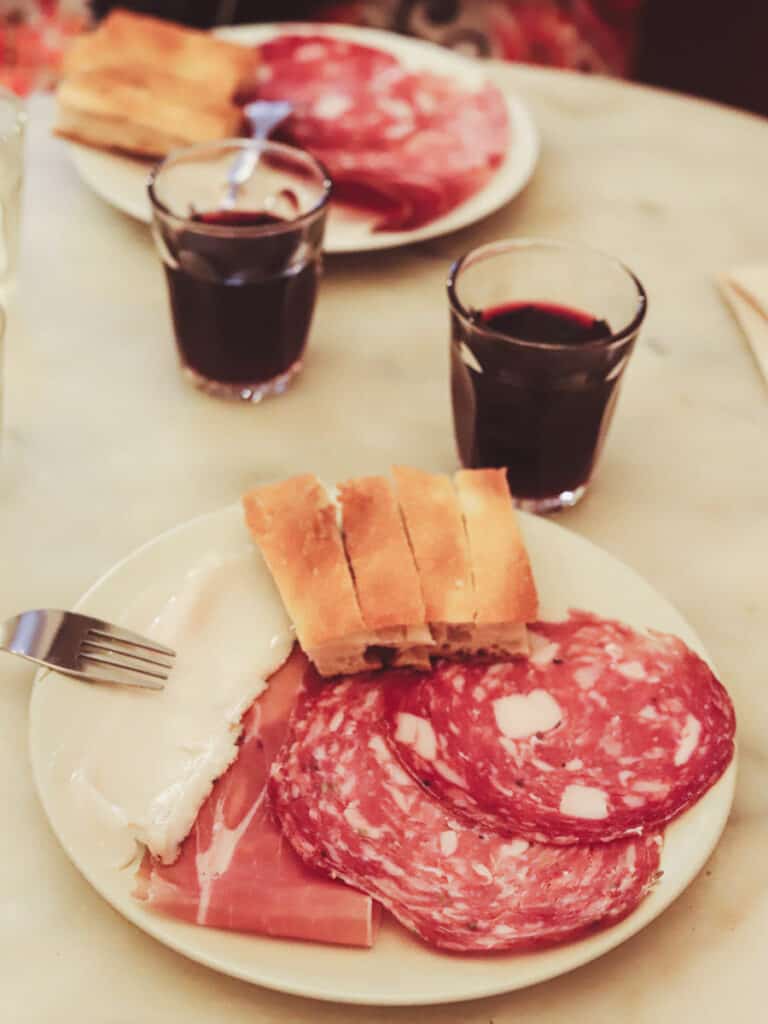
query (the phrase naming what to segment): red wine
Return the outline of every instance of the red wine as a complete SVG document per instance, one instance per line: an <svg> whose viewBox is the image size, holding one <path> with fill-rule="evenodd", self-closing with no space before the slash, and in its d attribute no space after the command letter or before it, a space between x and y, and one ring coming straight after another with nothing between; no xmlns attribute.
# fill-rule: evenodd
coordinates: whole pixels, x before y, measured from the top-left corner
<svg viewBox="0 0 768 1024"><path fill-rule="evenodd" d="M282 218L266 211L230 210L217 210L208 212L194 214L191 219L196 222L227 227L261 227L285 222Z"/></svg>
<svg viewBox="0 0 768 1024"><path fill-rule="evenodd" d="M553 304L527 302L504 305L475 313L469 326L453 314L452 373L452 395L457 443L462 464L472 467L506 466L511 493L519 498L542 499L576 490L588 481L599 453L616 399L620 371L631 350L633 339L624 344L606 345L612 335L608 323L583 311Z"/></svg>
<svg viewBox="0 0 768 1024"><path fill-rule="evenodd" d="M520 340L554 345L579 344L604 339L610 336L610 328L606 321L598 319L587 313L552 303L513 303L489 309L480 314L479 322L488 329Z"/></svg>
<svg viewBox="0 0 768 1024"><path fill-rule="evenodd" d="M168 247L175 255L174 263L165 267L177 345L182 363L206 380L244 386L264 384L289 371L302 357L311 323L321 269L322 221L308 227L302 226L273 233L232 232L223 236L183 227ZM265 211L219 210L195 215L192 219L202 225L247 229L292 223Z"/></svg>

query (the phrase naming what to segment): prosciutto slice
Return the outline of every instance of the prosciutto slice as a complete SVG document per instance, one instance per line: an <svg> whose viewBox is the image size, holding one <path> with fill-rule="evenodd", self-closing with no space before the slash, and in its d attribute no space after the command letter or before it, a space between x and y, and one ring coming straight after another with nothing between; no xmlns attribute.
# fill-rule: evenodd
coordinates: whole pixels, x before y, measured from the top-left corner
<svg viewBox="0 0 768 1024"><path fill-rule="evenodd" d="M375 936L379 909L370 897L307 867L294 853L272 818L266 797L268 772L287 731L288 721L302 685L307 660L298 650L272 678L267 690L246 714L240 752L234 764L215 784L174 864L166 867L146 854L137 873L134 896L154 909L180 919L211 927L370 948Z"/></svg>

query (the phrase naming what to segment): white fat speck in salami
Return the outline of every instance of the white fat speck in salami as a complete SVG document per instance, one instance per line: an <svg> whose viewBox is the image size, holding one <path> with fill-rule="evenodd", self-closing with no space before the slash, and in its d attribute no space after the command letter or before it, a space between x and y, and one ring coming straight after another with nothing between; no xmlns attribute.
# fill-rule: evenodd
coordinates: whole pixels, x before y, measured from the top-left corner
<svg viewBox="0 0 768 1024"><path fill-rule="evenodd" d="M450 856L455 853L458 846L458 834L454 831L449 829L440 833L440 847L441 851L444 856Z"/></svg>
<svg viewBox="0 0 768 1024"><path fill-rule="evenodd" d="M481 659L461 663L466 686L458 692L443 676L449 670L439 663L431 672L412 673L390 689L388 719L394 747L403 763L429 792L476 825L539 842L570 844L609 841L658 828L690 807L721 776L733 754L735 720L730 698L704 661L675 637L640 633L621 623L574 612L565 622L539 623L529 627L534 653L555 648L558 657L517 659L493 663ZM391 723L404 712L431 723L439 762L456 774L451 779L410 746L399 742ZM470 697L480 687L486 692L480 703Z"/></svg>
<svg viewBox="0 0 768 1024"><path fill-rule="evenodd" d="M606 818L608 813L606 792L594 787L571 784L564 790L560 804L560 813L566 816L595 820Z"/></svg>
<svg viewBox="0 0 768 1024"><path fill-rule="evenodd" d="M318 118L331 120L339 117L346 113L352 106L352 100L347 96L342 94L326 93L317 100L313 107L313 114Z"/></svg>
<svg viewBox="0 0 768 1024"><path fill-rule="evenodd" d="M676 766L683 765L689 760L696 748L701 734L701 724L699 720L691 714L688 714L675 755L674 762Z"/></svg>
<svg viewBox="0 0 768 1024"><path fill-rule="evenodd" d="M413 747L414 751L419 757L432 762L437 755L437 744L435 734L430 721L422 717L403 712L397 716L397 725L396 738L399 743Z"/></svg>
<svg viewBox="0 0 768 1024"><path fill-rule="evenodd" d="M552 729L559 724L562 716L560 706L545 689L536 689L527 694L513 694L496 699L493 703L494 716L498 727L504 736L513 739L521 739Z"/></svg>
<svg viewBox="0 0 768 1024"><path fill-rule="evenodd" d="M306 864L345 882L381 902L403 924L432 945L451 950L470 952L510 949L531 949L572 939L625 917L642 899L657 879L661 841L657 833L614 843L561 848L508 838L467 826L424 791L414 779L402 773L385 731L389 684L398 673L356 676L349 684L324 684L313 686L293 717L290 735L273 767L270 782L270 802L286 838ZM318 760L312 734L314 727L326 734L323 757ZM325 727L341 710L345 722L332 734ZM351 778L355 788L349 796L340 796L339 782ZM399 801L391 794L394 777L398 777Z"/></svg>

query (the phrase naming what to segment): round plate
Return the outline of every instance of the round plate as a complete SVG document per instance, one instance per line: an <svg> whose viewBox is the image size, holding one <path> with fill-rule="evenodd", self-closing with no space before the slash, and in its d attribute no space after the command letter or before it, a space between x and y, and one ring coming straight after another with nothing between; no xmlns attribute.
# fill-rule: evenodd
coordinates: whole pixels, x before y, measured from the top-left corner
<svg viewBox="0 0 768 1024"><path fill-rule="evenodd" d="M537 160L539 147L537 131L525 105L516 97L506 96L510 125L511 142L504 160L485 187L447 214L416 230L399 232L373 232L369 219L332 206L326 233L325 251L331 253L356 252L391 248L438 236L466 226L494 212L520 192L530 178ZM235 27L218 30L218 35L244 45L257 45L281 33L321 34L370 46L392 54L407 68L427 70L447 76L473 90L487 81L482 64L430 43L378 30L325 24L273 24ZM69 149L76 168L83 181L111 205L134 218L148 223L151 219L145 181L152 162L125 157L69 142Z"/></svg>
<svg viewBox="0 0 768 1024"><path fill-rule="evenodd" d="M386 915L378 940L372 950L357 950L217 931L161 917L131 898L133 867L120 866L110 852L109 826L81 804L69 780L91 735L93 703L104 692L52 673L41 673L35 681L31 707L31 754L36 785L50 824L68 855L95 889L127 918L166 945L218 971L285 992L329 1000L363 1004L416 1005L470 999L525 987L571 970L614 948L652 921L684 890L707 860L724 827L732 801L735 779L735 763L697 805L668 827L662 859L663 877L651 895L623 922L583 940L532 954L450 955L431 950ZM537 579L544 618L561 618L571 606L588 609L619 618L638 628L651 627L676 634L704 655L700 641L679 613L634 572L580 537L542 518L519 516ZM239 507L230 507L180 526L139 549L107 574L79 601L78 610L140 629L179 587L190 569L208 560L228 558L251 548Z"/></svg>

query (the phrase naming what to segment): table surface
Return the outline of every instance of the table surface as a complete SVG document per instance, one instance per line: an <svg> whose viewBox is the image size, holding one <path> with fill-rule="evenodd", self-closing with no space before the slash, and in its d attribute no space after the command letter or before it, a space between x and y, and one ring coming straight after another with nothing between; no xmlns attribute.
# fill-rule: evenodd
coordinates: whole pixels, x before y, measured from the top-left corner
<svg viewBox="0 0 768 1024"><path fill-rule="evenodd" d="M80 185L62 144L50 137L50 101L36 100L31 112L22 270L6 336L6 423L0 482L0 619L28 606L69 606L109 566L144 541L180 521L237 500L243 489L263 479L311 469L326 479L382 471L397 460L441 471L455 468L448 388L447 316L442 286L450 260L470 247L506 235L539 235L586 241L621 256L648 286L651 312L632 362L599 473L583 503L558 519L633 566L676 604L699 632L734 697L740 722L740 774L736 801L727 831L705 870L670 910L637 937L592 965L533 989L465 1004L412 1010L342 1007L289 997L220 976L166 949L122 919L79 877L47 827L33 788L26 751L30 673L24 663L5 657L0 695L0 791L4 816L0 860L0 1019L15 1024L279 1021L561 1024L671 1024L680 1020L754 1022L763 1018L768 902L768 702L765 698L768 520L768 395L747 347L712 284L719 270L768 257L768 122L704 103L607 80L500 65L492 70L501 86L518 91L532 107L544 140L540 167L526 192L500 213L454 236L390 253L329 258L304 374L288 395L256 407L221 404L188 388L177 374L164 286L147 229L110 209Z"/></svg>

